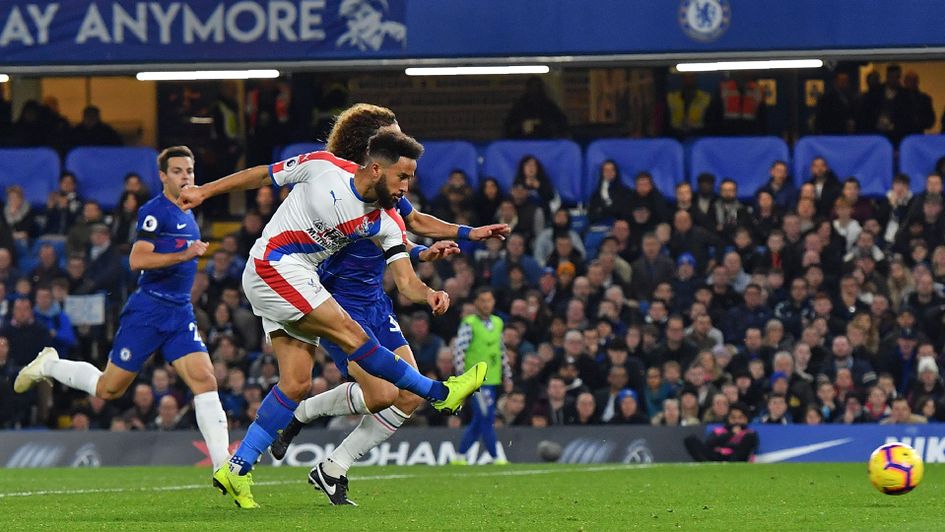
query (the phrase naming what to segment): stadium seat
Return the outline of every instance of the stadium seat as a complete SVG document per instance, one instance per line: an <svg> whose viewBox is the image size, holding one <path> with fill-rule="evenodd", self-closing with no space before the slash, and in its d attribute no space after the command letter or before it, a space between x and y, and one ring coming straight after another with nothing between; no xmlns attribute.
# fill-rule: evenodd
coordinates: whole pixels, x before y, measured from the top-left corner
<svg viewBox="0 0 945 532"><path fill-rule="evenodd" d="M527 155L532 155L541 161L553 184L565 204L575 204L583 200L583 175L581 151L576 143L566 140L544 140L528 141L504 140L491 143L486 150L483 171L483 176L495 177L503 189L508 191L514 179L520 160Z"/></svg>
<svg viewBox="0 0 945 532"><path fill-rule="evenodd" d="M788 145L781 139L776 137L747 137L715 138L711 137L698 140L692 144L690 168L690 180L694 184L699 173L708 172L715 175L717 185L722 179L729 178L737 182L739 195L742 199L752 197L757 189L767 183L770 166L776 160L789 161Z"/></svg>
<svg viewBox="0 0 945 532"><path fill-rule="evenodd" d="M853 175L859 179L863 196L881 197L891 187L893 167L893 148L889 141L883 136L865 135L863 136L808 136L800 139L794 148L794 178L798 185L808 180L811 160L819 156L824 157L830 167L841 181Z"/></svg>
<svg viewBox="0 0 945 532"><path fill-rule="evenodd" d="M606 160L611 159L615 161L621 170L622 181L629 186L633 187L633 178L640 171L650 172L657 188L666 198L675 198L675 185L685 180L683 152L682 146L675 139L643 139L639 140L621 139L603 139L591 143L587 149L585 178L583 190L583 200L589 200L597 184L600 165Z"/></svg>
<svg viewBox="0 0 945 532"><path fill-rule="evenodd" d="M463 141L427 141L423 142L425 150L423 155L418 162L417 177L418 186L424 198L430 200L434 198L445 183L451 171L455 169L459 169L465 172L469 179L470 186L475 190L478 186L478 156L474 146L470 143Z"/></svg>
<svg viewBox="0 0 945 532"><path fill-rule="evenodd" d="M131 172L139 174L153 197L163 189L158 173L157 153L154 149L145 147L80 147L72 150L66 155L65 168L75 173L78 183L78 191L81 197L97 201L106 210L115 209L124 185L124 177Z"/></svg>
<svg viewBox="0 0 945 532"><path fill-rule="evenodd" d="M911 180L911 187L914 193L923 191L926 177L934 171L936 163L940 158L945 157L945 135L911 135L902 140L900 147L899 171L910 176Z"/></svg>
<svg viewBox="0 0 945 532"><path fill-rule="evenodd" d="M311 152L324 150L326 144L315 142L304 142L302 143L296 143L288 145L281 150L280 160L284 160L302 154Z"/></svg>
<svg viewBox="0 0 945 532"><path fill-rule="evenodd" d="M45 207L49 193L58 189L58 181L61 172L59 156L54 150L47 148L9 148L0 150L0 188L5 202L5 187L16 184L23 188L26 199L35 208L41 208Z"/></svg>

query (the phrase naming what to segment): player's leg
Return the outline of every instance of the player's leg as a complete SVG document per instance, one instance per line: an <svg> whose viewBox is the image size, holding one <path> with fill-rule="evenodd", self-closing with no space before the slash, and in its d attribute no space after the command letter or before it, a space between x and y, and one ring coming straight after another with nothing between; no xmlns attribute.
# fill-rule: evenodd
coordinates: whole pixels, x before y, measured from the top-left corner
<svg viewBox="0 0 945 532"><path fill-rule="evenodd" d="M482 424L485 414L482 408L482 403L479 399L481 392L473 394L470 406L471 412L471 418L469 424L465 430L458 449L458 453L463 456L457 462L465 463L465 456L474 443L480 440L482 433Z"/></svg>
<svg viewBox="0 0 945 532"><path fill-rule="evenodd" d="M109 361L104 372L87 362L60 359L55 349L48 347L41 351L33 361L21 370L14 384L14 389L21 393L31 388L34 383L47 378L51 378L72 388L77 389L106 400L116 399L122 396L131 384L150 355L161 343L162 336L159 330L143 324L149 323L144 313L127 306L122 315L109 357Z"/></svg>
<svg viewBox="0 0 945 532"><path fill-rule="evenodd" d="M347 472L353 463L375 447L392 436L422 403L423 399L406 390L399 390L392 405L371 415L364 416L357 427L335 448L324 463L326 473L334 477L346 476ZM382 383L391 386L387 382L369 375L352 363L356 371L360 371L365 374L359 377L359 383L369 383L366 388L371 388ZM395 349L395 353L416 368L414 357L409 347L405 344Z"/></svg>
<svg viewBox="0 0 945 532"><path fill-rule="evenodd" d="M452 377L445 383L429 379L388 349L382 346L371 333L367 332L344 311L331 297L293 325L307 337L324 337L334 342L348 354L348 359L367 372L390 382L399 388L408 390L432 402L435 409L447 412L456 412L468 396L480 386L485 377L486 364L478 364L460 377Z"/></svg>
<svg viewBox="0 0 945 532"><path fill-rule="evenodd" d="M229 456L229 439L227 419L221 403L210 357L206 351L195 351L175 359L171 362L178 374L194 394L193 400L197 425L207 445L214 470L225 464Z"/></svg>
<svg viewBox="0 0 945 532"><path fill-rule="evenodd" d="M280 372L280 380L267 394L258 408L256 418L248 428L245 436L226 466L216 470L213 475L216 486L232 496L237 505L243 508L258 508L250 490L252 481L250 472L261 454L273 443L279 431L289 423L298 404L297 399L305 396L310 386L315 345L291 336L268 319L263 318L263 327L273 346Z"/></svg>
<svg viewBox="0 0 945 532"><path fill-rule="evenodd" d="M497 449L497 436L495 431L496 399L496 391L497 387L493 385L488 385L480 388L475 401L484 403L484 414L480 422L480 430L485 448L494 460L498 458Z"/></svg>

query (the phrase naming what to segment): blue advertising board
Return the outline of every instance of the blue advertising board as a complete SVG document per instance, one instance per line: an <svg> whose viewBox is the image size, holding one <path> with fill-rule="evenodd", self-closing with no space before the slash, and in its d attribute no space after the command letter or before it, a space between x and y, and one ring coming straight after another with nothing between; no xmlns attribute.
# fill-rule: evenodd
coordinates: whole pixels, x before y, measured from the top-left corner
<svg viewBox="0 0 945 532"><path fill-rule="evenodd" d="M926 463L945 463L945 424L934 423L923 425L881 425L875 424L807 426L803 425L758 425L752 426L759 434L760 446L754 460L758 463L791 462L861 462L865 463L874 449L885 443L902 442L913 446Z"/></svg>
<svg viewBox="0 0 945 532"><path fill-rule="evenodd" d="M927 49L945 46L945 34L939 27L945 16L945 3L931 0L914 0L905 5L898 2L795 0L593 0L593 9L583 0L188 0L173 1L95 0L6 0L0 4L0 66L85 65L136 65L144 63L273 63L344 60L399 60L419 58L542 56L546 57L715 53L719 52L833 50L920 47Z"/></svg>

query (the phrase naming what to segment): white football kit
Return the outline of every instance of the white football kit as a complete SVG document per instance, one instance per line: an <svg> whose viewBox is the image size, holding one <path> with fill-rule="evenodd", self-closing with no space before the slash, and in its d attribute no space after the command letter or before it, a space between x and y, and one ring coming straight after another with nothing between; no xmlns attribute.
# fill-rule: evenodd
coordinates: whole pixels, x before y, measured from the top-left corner
<svg viewBox="0 0 945 532"><path fill-rule="evenodd" d="M291 325L332 296L321 284L316 269L319 263L355 240L372 239L384 252L388 263L407 257L405 227L401 216L393 209L384 210L374 202L366 202L355 189L353 176L359 166L355 163L336 157L328 152L312 152L270 165L270 176L277 186L295 185L284 201L279 207L251 249L242 280L243 289L256 315L261 318L266 335L281 328L295 338L314 344L318 339L305 337Z"/></svg>

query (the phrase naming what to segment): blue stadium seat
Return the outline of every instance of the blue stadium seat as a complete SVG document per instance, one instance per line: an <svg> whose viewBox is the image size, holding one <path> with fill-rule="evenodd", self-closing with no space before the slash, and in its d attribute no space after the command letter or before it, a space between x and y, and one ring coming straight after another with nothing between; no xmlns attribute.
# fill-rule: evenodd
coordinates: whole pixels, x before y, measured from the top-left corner
<svg viewBox="0 0 945 532"><path fill-rule="evenodd" d="M945 135L909 135L900 143L899 171L910 176L911 180L911 187L914 193L923 191L926 177L934 171L936 162L945 155Z"/></svg>
<svg viewBox="0 0 945 532"><path fill-rule="evenodd" d="M81 197L98 201L105 211L115 209L124 185L124 177L131 171L140 175L153 197L162 191L157 164L157 153L154 149L145 147L80 147L72 150L66 156L65 167L76 174L78 185L78 192Z"/></svg>
<svg viewBox="0 0 945 532"><path fill-rule="evenodd" d="M23 188L26 199L35 208L45 207L49 193L58 189L58 182L61 172L59 156L54 150L47 148L9 148L0 150L0 188L5 201L5 188L16 183Z"/></svg>
<svg viewBox="0 0 945 532"><path fill-rule="evenodd" d="M469 179L470 186L475 190L478 186L478 156L474 146L470 142L460 141L423 141L425 152L418 162L417 179L419 190L427 200L433 199L446 182L452 170L459 169L465 172Z"/></svg>
<svg viewBox="0 0 945 532"><path fill-rule="evenodd" d="M613 159L620 168L622 181L629 186L633 187L633 178L639 171L647 171L653 175L654 184L664 196L671 199L675 197L675 185L685 180L683 152L682 146L675 139L604 139L593 142L588 146L586 154L586 168L583 192L585 200L589 200L598 181L600 165L606 160Z"/></svg>
<svg viewBox="0 0 945 532"><path fill-rule="evenodd" d="M694 184L699 173L708 172L715 175L717 184L723 179L728 178L733 179L738 185L739 196L743 198L751 198L756 190L767 182L771 164L776 160L789 161L789 152L787 144L781 139L776 137L751 137L713 138L698 139L692 146L690 170L690 180Z"/></svg>
<svg viewBox="0 0 945 532"><path fill-rule="evenodd" d="M322 151L325 147L325 143L309 142L304 142L302 143L296 143L288 145L282 149L280 158L278 159L283 160L303 154L315 151Z"/></svg>
<svg viewBox="0 0 945 532"><path fill-rule="evenodd" d="M819 156L824 157L830 167L841 181L853 175L859 179L863 196L881 197L891 186L893 167L893 149L891 144L885 137L872 135L862 136L808 136L800 139L794 148L794 177L798 185L808 180L811 160Z"/></svg>
<svg viewBox="0 0 945 532"><path fill-rule="evenodd" d="M503 189L508 191L514 179L519 162L525 155L533 155L541 162L565 204L575 204L583 200L583 174L581 150L575 142L564 140L545 140L527 141L505 140L491 143L486 149L483 172L483 176L495 177Z"/></svg>

